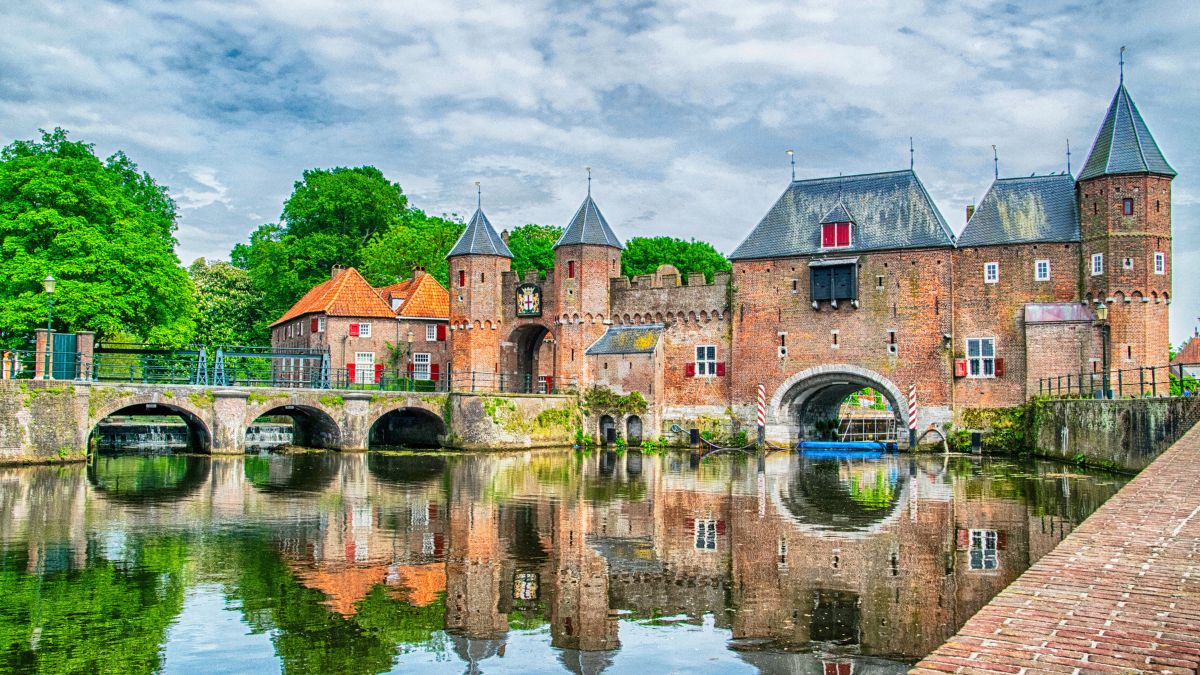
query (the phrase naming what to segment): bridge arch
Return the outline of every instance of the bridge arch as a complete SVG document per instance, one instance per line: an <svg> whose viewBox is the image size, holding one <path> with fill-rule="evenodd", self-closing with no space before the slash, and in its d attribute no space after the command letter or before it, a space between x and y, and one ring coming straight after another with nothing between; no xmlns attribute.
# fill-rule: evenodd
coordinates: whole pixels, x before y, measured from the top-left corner
<svg viewBox="0 0 1200 675"><path fill-rule="evenodd" d="M906 399L900 389L891 380L879 373L862 367L849 364L831 364L814 367L794 374L777 387L770 400L769 409L776 423L789 425L800 439L813 437L817 421L837 418L840 405L847 396L863 388L871 388L883 395L887 400L896 419L900 422Z"/></svg>
<svg viewBox="0 0 1200 675"><path fill-rule="evenodd" d="M289 417L292 421L292 438L289 444L302 447L329 449L337 449L342 447L342 430L332 413L319 405L284 402L276 401L249 407L241 431L243 443L245 443L248 429L262 418L269 417Z"/></svg>
<svg viewBox="0 0 1200 675"><path fill-rule="evenodd" d="M97 407L95 413L89 415L88 426L88 446L92 447L94 441L99 442L98 428L106 419L116 416L142 417L153 416L172 416L180 418L187 427L187 435L186 448L188 452L211 453L213 433L210 424L210 414L187 401L175 398L167 399L160 395L138 395L124 396L118 393L117 399Z"/></svg>
<svg viewBox="0 0 1200 675"><path fill-rule="evenodd" d="M180 455L159 455L151 457L123 456L107 456L94 458L88 462L86 472L87 480L98 494L111 501L128 504L172 503L188 496L199 490L211 477L210 458Z"/></svg>
<svg viewBox="0 0 1200 675"><path fill-rule="evenodd" d="M423 406L414 405L409 401L401 401L394 404L385 406L373 411L372 419L367 433L368 448L411 447L437 448L442 446L442 441L448 432L447 425L439 414Z"/></svg>

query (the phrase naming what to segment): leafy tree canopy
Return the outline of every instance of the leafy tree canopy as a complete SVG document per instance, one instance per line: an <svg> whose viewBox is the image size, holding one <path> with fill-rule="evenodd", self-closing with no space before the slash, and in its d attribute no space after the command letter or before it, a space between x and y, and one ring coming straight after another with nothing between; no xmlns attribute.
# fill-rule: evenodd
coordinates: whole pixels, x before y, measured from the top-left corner
<svg viewBox="0 0 1200 675"><path fill-rule="evenodd" d="M196 291L196 303L198 311L196 341L204 345L261 344L269 342L269 335L265 328L270 320L262 316L259 310L263 296L255 287L249 272L224 261L207 262L204 258L198 258L188 269Z"/></svg>
<svg viewBox="0 0 1200 675"><path fill-rule="evenodd" d="M512 269L519 277L524 275L525 270L532 269L544 272L554 268L554 245L563 233L563 228L551 225L526 224L515 228L511 233L508 245L513 254Z"/></svg>
<svg viewBox="0 0 1200 675"><path fill-rule="evenodd" d="M444 286L448 283L448 263L446 256L466 226L456 216L442 217L430 216L418 209L413 208L404 212L397 224L387 231L375 235L363 250L361 271L372 284L380 286L398 282L410 276L414 267L423 267Z"/></svg>
<svg viewBox="0 0 1200 675"><path fill-rule="evenodd" d="M69 140L65 130L58 128L36 140L18 140L0 152L0 341L14 345L23 341L33 329L46 325L47 309L41 280L50 272L57 279L53 326L59 330L95 330L102 339L124 331L146 341L168 344L184 344L193 336L195 311L192 285L175 252L176 208L166 189L120 152L101 162L90 144Z"/></svg>
<svg viewBox="0 0 1200 675"><path fill-rule="evenodd" d="M635 237L626 242L626 249L622 254L622 274L632 277L641 274L652 274L661 264L670 264L678 269L682 278L686 279L688 274L695 272L703 272L707 282L712 282L714 272L731 270L731 263L709 243L695 240L686 241L681 239L665 236L657 237Z"/></svg>

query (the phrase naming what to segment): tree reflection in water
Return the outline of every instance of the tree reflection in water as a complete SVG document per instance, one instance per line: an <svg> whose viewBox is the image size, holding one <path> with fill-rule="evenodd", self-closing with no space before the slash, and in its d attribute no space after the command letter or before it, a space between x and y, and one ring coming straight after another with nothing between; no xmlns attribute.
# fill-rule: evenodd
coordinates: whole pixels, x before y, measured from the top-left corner
<svg viewBox="0 0 1200 675"><path fill-rule="evenodd" d="M192 456L106 457L87 467L0 468L0 669L41 672L172 670L170 655L193 655L211 670L235 670L259 648L286 672L372 672L432 666L515 671L553 668L592 673L619 665L633 669L792 670L897 672L928 652L1119 488L1125 479L1047 464L960 457L809 458L776 454L761 465L745 458L587 454L560 452L435 455L314 453L226 458ZM217 623L189 604L188 598L210 596L258 643L222 652L218 634L198 645L186 641Z"/></svg>

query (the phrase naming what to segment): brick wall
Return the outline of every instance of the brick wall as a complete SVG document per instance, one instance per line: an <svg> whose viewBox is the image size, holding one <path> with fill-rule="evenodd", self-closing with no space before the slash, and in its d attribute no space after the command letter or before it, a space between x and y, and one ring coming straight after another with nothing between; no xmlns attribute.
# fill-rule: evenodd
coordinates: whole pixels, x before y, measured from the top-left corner
<svg viewBox="0 0 1200 675"><path fill-rule="evenodd" d="M463 255L451 258L449 284L451 333L450 338L451 359L456 373L498 373L500 369L500 348L502 319L504 315L503 274L510 271L510 259L498 256Z"/></svg>
<svg viewBox="0 0 1200 675"><path fill-rule="evenodd" d="M447 323L434 320L391 319L380 317L325 317L325 330L312 332L311 320L321 315L306 315L272 329L272 346L276 348L322 350L329 350L331 368L344 374L349 364L355 364L355 352L371 352L374 356L374 364L385 364L387 371L395 376L404 376L409 352L407 334L411 330L413 336L412 353L430 353L431 364L438 363L439 377L448 370L450 363L449 341L426 341L426 324ZM350 335L351 323L362 325L369 322L371 335L367 337ZM394 369L391 364L390 356L395 349L402 355ZM305 368L320 364L316 362L305 362ZM292 325L292 337L287 336L287 326Z"/></svg>
<svg viewBox="0 0 1200 675"><path fill-rule="evenodd" d="M1039 395L1039 379L1072 375L1072 387L1078 387L1078 375L1099 372L1102 348L1099 326L1090 322L1057 322L1025 325L1024 336L1025 359L1024 392L1026 397Z"/></svg>
<svg viewBox="0 0 1200 675"><path fill-rule="evenodd" d="M592 377L584 351L606 331L605 321L611 320L609 291L610 279L620 275L621 251L615 247L592 245L566 245L555 249L555 281L552 286L555 297L555 310L559 319L557 358L559 372L577 377L581 389L589 386ZM575 277L570 277L568 271L573 262Z"/></svg>

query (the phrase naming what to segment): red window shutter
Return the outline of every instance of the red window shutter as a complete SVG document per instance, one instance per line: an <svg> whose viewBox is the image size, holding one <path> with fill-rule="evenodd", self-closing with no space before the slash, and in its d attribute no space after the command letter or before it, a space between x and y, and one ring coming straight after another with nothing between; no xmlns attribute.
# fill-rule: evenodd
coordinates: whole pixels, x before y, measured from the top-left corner
<svg viewBox="0 0 1200 675"><path fill-rule="evenodd" d="M430 372L431 380L435 382L439 380L439 370L440 372L439 364L433 363L430 367Z"/></svg>
<svg viewBox="0 0 1200 675"><path fill-rule="evenodd" d="M716 365L716 376L725 376L726 372L726 362L718 362Z"/></svg>
<svg viewBox="0 0 1200 675"><path fill-rule="evenodd" d="M695 520L692 518L687 518L685 521L685 526L687 531L694 531L695 524Z"/></svg>
<svg viewBox="0 0 1200 675"><path fill-rule="evenodd" d="M346 366L347 373L349 382L352 383L355 381L356 367L354 363L348 363Z"/></svg>
<svg viewBox="0 0 1200 675"><path fill-rule="evenodd" d="M447 328L445 324L437 324L436 329L436 341L446 341L446 328Z"/></svg>
<svg viewBox="0 0 1200 675"><path fill-rule="evenodd" d="M427 510L429 520L437 520L438 516L438 505L435 503L430 503Z"/></svg>
<svg viewBox="0 0 1200 675"><path fill-rule="evenodd" d="M407 372L409 377L411 378L414 372L414 364L410 361L407 365Z"/></svg>
<svg viewBox="0 0 1200 675"><path fill-rule="evenodd" d="M575 261L571 260L573 261L568 261L568 278L575 278Z"/></svg>
<svg viewBox="0 0 1200 675"><path fill-rule="evenodd" d="M553 392L553 376L546 376L545 380L546 382L546 387L547 393Z"/></svg>
<svg viewBox="0 0 1200 675"><path fill-rule="evenodd" d="M695 377L696 369L696 365L693 361L685 364L685 377Z"/></svg>
<svg viewBox="0 0 1200 675"><path fill-rule="evenodd" d="M837 246L841 247L850 245L850 234L851 223L836 223L836 232Z"/></svg>
<svg viewBox="0 0 1200 675"><path fill-rule="evenodd" d="M1007 537L1005 531L997 531L997 550L1006 550L1007 546Z"/></svg>
<svg viewBox="0 0 1200 675"><path fill-rule="evenodd" d="M970 533L968 529L960 528L957 531L957 550L967 550L970 545Z"/></svg>
<svg viewBox="0 0 1200 675"><path fill-rule="evenodd" d="M996 358L994 363L995 367L994 368L995 376L999 378L1004 376L1004 358Z"/></svg>
<svg viewBox="0 0 1200 675"><path fill-rule="evenodd" d="M459 270L458 276L459 278L459 283L460 287L466 286L466 274L465 270Z"/></svg>
<svg viewBox="0 0 1200 675"><path fill-rule="evenodd" d="M359 323L350 323L349 326L349 335L353 337L358 337L360 333Z"/></svg>
<svg viewBox="0 0 1200 675"><path fill-rule="evenodd" d="M716 526L716 531L717 535L725 535L725 522L722 520L718 520Z"/></svg>
<svg viewBox="0 0 1200 675"><path fill-rule="evenodd" d="M384 364L380 363L374 365L374 382L377 384L381 382L382 377L384 370Z"/></svg>
<svg viewBox="0 0 1200 675"><path fill-rule="evenodd" d="M968 364L966 359L955 359L954 364L954 376L960 378L967 376L967 368Z"/></svg>
<svg viewBox="0 0 1200 675"><path fill-rule="evenodd" d="M824 224L822 227L822 247L832 247L836 245L835 228L834 224Z"/></svg>
<svg viewBox="0 0 1200 675"><path fill-rule="evenodd" d="M441 556L444 550L444 535L440 533L434 534L434 553L435 557Z"/></svg>
<svg viewBox="0 0 1200 675"><path fill-rule="evenodd" d="M314 317L310 319L310 333L317 333L319 324L318 319Z"/></svg>

